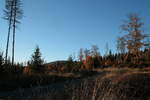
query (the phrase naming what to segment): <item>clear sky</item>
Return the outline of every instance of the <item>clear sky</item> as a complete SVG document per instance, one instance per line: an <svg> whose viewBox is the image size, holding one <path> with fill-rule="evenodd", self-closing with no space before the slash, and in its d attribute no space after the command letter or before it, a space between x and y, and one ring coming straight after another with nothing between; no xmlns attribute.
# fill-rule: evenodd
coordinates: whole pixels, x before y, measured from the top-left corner
<svg viewBox="0 0 150 100"><path fill-rule="evenodd" d="M43 56L47 62L58 60L66 59L70 54L77 53L80 48L90 48L93 44L98 46L101 54L104 54L105 48L106 43L108 43L110 49L114 52L116 51L116 39L120 34L119 26L123 23L122 21L126 19L126 15L130 13L137 13L144 19L142 20L145 24L144 27L145 33L150 34L150 0L22 0L23 2L24 17L22 21L22 24L18 27L16 35L16 55L15 59L20 62L29 60L34 49L37 44L41 49ZM7 22L0 18L0 49L4 52L6 45L7 27ZM3 12L5 0L0 0L0 17L3 17Z"/></svg>

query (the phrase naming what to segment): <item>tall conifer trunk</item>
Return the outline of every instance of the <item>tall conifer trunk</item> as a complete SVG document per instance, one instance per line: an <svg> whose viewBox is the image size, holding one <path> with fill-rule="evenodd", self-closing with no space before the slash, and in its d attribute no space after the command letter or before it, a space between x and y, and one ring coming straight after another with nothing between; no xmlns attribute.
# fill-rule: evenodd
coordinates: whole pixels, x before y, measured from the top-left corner
<svg viewBox="0 0 150 100"><path fill-rule="evenodd" d="M8 19L6 18L8 21L9 25L8 29L7 42L6 46L5 59L5 64L7 64L7 59L8 61L7 57L8 59L8 53L9 45L10 35L12 23L13 9L13 1L6 1L6 6L7 4L6 9L7 9L11 10L10 11L10 15L8 14L6 14L6 17L8 17ZM9 8L8 6L11 6L10 9ZM7 13L7 10L4 12ZM9 5L9 3L10 3L10 4ZM8 10L8 12L9 12L9 11ZM4 19L5 19L5 18L4 17ZM7 8L7 7L8 7L8 8Z"/></svg>
<svg viewBox="0 0 150 100"><path fill-rule="evenodd" d="M13 24L13 36L12 49L12 66L14 63L14 59L15 55L14 50L15 52L15 41L16 27L16 9L17 11L16 6L17 1L15 0L14 1L14 11Z"/></svg>

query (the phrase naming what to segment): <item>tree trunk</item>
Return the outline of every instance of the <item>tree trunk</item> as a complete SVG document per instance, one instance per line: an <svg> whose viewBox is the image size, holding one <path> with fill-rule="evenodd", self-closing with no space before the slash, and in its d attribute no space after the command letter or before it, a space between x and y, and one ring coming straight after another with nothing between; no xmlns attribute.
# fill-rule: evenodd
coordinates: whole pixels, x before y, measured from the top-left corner
<svg viewBox="0 0 150 100"><path fill-rule="evenodd" d="M11 21L9 24L8 32L7 41L6 47L5 60L6 65L7 63L8 52L9 44L10 35L11 27Z"/></svg>
<svg viewBox="0 0 150 100"><path fill-rule="evenodd" d="M15 48L15 39L16 25L16 9L17 11L16 6L16 2L18 1L15 0L14 5L14 13L13 26L13 36L12 49L12 65L14 65L14 61L15 53L14 54Z"/></svg>
<svg viewBox="0 0 150 100"><path fill-rule="evenodd" d="M7 64L7 59L8 61L7 57L8 59L8 54L9 42L11 29L12 19L13 7L13 3L12 1L11 8L11 13L9 21L8 33L7 40L6 48L5 57L5 64Z"/></svg>

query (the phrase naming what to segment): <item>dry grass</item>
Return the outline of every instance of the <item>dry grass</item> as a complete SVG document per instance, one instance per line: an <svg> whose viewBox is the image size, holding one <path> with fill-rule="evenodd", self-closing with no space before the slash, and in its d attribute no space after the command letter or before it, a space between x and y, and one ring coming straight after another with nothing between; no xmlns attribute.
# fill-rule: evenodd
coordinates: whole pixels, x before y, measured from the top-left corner
<svg viewBox="0 0 150 100"><path fill-rule="evenodd" d="M6 99L9 100L16 100L16 98L19 100L150 100L150 68L138 69L137 67L136 69L132 68L133 69L127 68L118 69L116 68L109 68L107 69L98 69L97 72L101 73L99 74L91 77L73 81L63 84L60 83L59 85L63 85L64 86L62 89L54 87L52 91L52 89L47 87L43 88L44 87L38 88L33 88L31 94L27 94L21 90L20 95L21 96L15 97L10 97Z"/></svg>
<svg viewBox="0 0 150 100"><path fill-rule="evenodd" d="M77 78L81 77L81 74L69 73L63 73L53 72L49 72L48 75L56 76L63 77L72 77Z"/></svg>
<svg viewBox="0 0 150 100"><path fill-rule="evenodd" d="M134 69L126 68L122 69L112 68L108 68L110 69L106 69L98 70L101 72L102 70L108 73L106 75L100 76L96 78L92 85L87 84L90 82L91 83L93 82L89 81L85 81L84 85L79 88L77 92L74 91L76 95L71 96L73 97L73 99L72 100L149 100L150 98L150 73L149 68L143 69ZM84 89L79 89L82 87ZM76 99L74 99L75 98L76 96ZM87 94L89 95L86 95Z"/></svg>

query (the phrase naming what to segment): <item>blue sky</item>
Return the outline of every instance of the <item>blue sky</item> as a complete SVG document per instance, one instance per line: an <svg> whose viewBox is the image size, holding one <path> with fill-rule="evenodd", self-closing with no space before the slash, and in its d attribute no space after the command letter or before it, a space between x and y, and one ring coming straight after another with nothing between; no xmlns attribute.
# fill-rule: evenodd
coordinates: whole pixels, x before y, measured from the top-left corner
<svg viewBox="0 0 150 100"><path fill-rule="evenodd" d="M116 39L119 35L120 30L119 27L123 22L126 18L126 15L130 13L137 13L144 19L142 20L145 24L144 27L145 33L150 34L150 20L149 22L150 15L149 10L150 12L150 0L23 0L24 17L22 21L17 30L16 37L16 58L15 56L16 61L23 62L29 60L34 49L37 44L40 47L44 58L47 62L66 59L69 55L74 53L77 54L80 48L89 48L93 45L97 45L99 47L101 55L105 53L105 47L106 43L108 43L110 49L114 52L116 51ZM7 29L7 21L5 21L1 17L0 21L0 47L1 51L4 51L6 43ZM6 0L0 0L0 17L3 16L4 2ZM11 56L11 53L8 54ZM10 49L11 51L11 46Z"/></svg>

